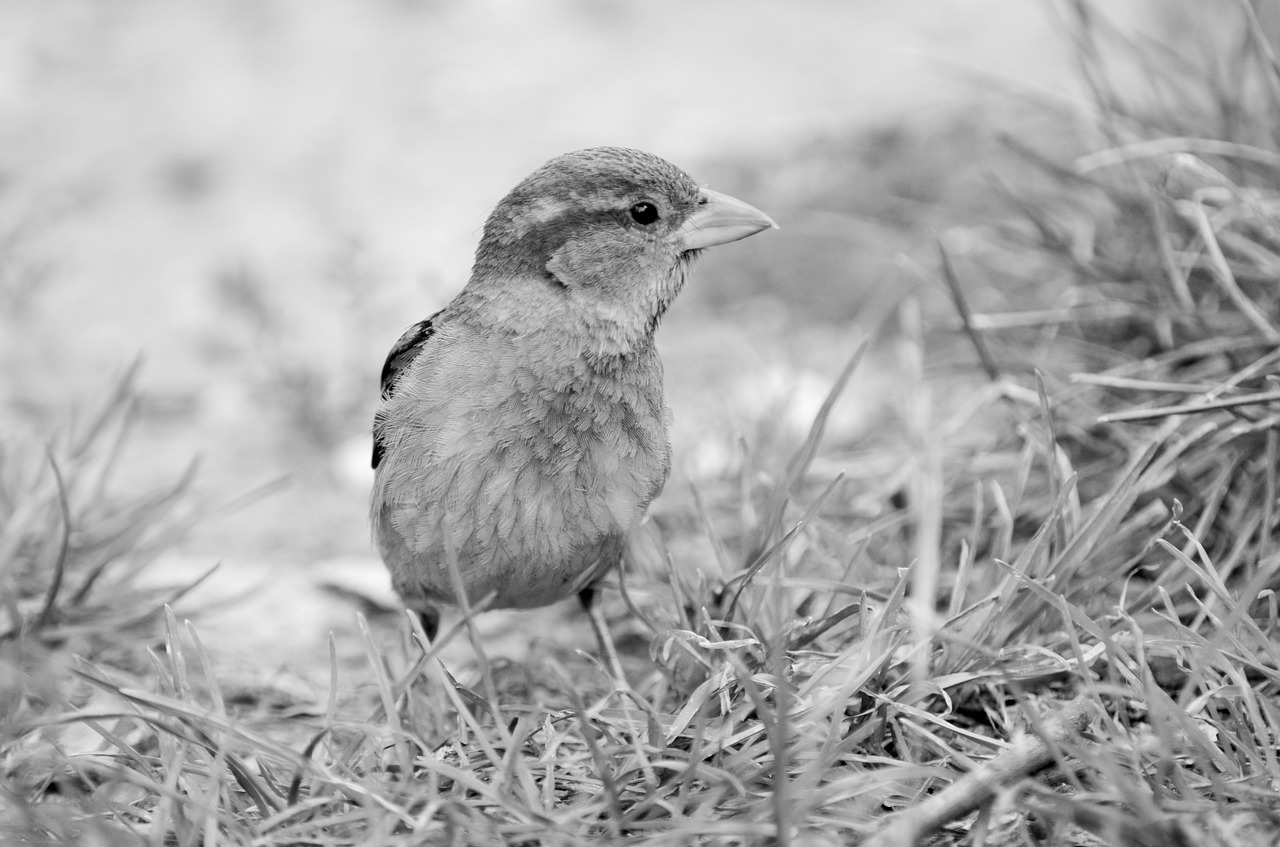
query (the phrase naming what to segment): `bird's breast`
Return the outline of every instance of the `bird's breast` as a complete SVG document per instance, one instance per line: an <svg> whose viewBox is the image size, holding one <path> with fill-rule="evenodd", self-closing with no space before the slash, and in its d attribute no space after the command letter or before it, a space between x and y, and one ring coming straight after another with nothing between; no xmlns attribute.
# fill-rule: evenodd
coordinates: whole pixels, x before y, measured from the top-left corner
<svg viewBox="0 0 1280 847"><path fill-rule="evenodd" d="M651 350L604 370L579 357L550 357L545 346L530 351L513 342L472 348L466 356L455 351L422 366L421 380L408 379L384 409L383 438L388 451L375 486L375 525L379 543L403 594L418 591L436 600L451 600L453 592L440 559L450 547L473 600L495 590L499 606L541 605L580 588L580 581L597 569L615 564L626 533L636 525L668 476L670 453L660 362Z"/></svg>
<svg viewBox="0 0 1280 847"><path fill-rule="evenodd" d="M529 367L517 367L508 396L493 410L484 426L495 434L503 451L512 451L515 466L531 466L560 499L580 511L584 523L622 533L632 527L665 481L669 466L668 421L656 357L650 362L632 362L604 374L578 361L545 382Z"/></svg>

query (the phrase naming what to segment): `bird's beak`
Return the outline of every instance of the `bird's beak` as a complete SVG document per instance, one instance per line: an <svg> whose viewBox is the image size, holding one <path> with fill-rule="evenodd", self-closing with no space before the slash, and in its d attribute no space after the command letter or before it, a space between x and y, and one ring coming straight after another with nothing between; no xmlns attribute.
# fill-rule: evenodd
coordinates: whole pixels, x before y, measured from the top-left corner
<svg viewBox="0 0 1280 847"><path fill-rule="evenodd" d="M778 228L771 218L751 205L725 194L703 188L698 205L695 210L679 229L683 251L696 250L728 243L742 239L768 228Z"/></svg>

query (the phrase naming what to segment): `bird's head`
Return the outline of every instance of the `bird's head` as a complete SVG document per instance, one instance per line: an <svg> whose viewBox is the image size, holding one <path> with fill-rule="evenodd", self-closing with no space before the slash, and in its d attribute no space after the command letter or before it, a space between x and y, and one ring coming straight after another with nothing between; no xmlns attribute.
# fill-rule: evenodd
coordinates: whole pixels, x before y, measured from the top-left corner
<svg viewBox="0 0 1280 847"><path fill-rule="evenodd" d="M501 287L514 296L520 288L535 287L542 294L562 298L584 321L600 323L600 330L616 335L619 343L648 336L682 285L691 259L702 249L738 240L777 225L761 211L736 199L700 186L683 171L659 157L632 149L601 147L569 153L552 159L517 185L495 208L486 223L469 287Z"/></svg>

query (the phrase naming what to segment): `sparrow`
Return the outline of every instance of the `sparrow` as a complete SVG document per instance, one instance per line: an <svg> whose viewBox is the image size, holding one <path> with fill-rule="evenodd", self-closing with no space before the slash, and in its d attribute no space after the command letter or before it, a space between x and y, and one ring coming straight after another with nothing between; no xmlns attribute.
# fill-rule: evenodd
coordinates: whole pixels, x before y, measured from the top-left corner
<svg viewBox="0 0 1280 847"><path fill-rule="evenodd" d="M625 541L665 482L671 467L670 414L664 399L662 363L654 346L654 333L700 252L777 226L766 214L739 200L699 185L683 171L657 156L633 149L598 147L560 155L533 172L499 202L486 221L468 283L446 307L408 329L393 346L381 371L381 398L373 422L371 521L375 544L406 607L418 613L428 637L435 640L441 605L527 608L550 604L576 593L590 612L598 578L621 562Z"/></svg>

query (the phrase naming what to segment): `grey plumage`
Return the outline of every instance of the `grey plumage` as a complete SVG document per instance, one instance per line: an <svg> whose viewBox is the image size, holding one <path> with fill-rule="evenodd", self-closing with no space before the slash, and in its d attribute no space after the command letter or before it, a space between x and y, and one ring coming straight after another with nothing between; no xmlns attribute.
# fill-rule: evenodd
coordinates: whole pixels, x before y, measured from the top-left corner
<svg viewBox="0 0 1280 847"><path fill-rule="evenodd" d="M469 283L445 309L404 333L383 369L383 400L375 415L372 520L375 542L406 605L430 615L437 604L457 602L447 563L454 556L471 604L491 595L493 607L541 606L582 590L620 560L626 537L665 483L670 469L669 416L663 399L662 366L652 342L659 320L684 283L691 259L701 249L773 226L768 218L748 205L700 187L676 167L650 154L616 148L596 148L556 158L525 179L500 202L487 221Z"/></svg>

